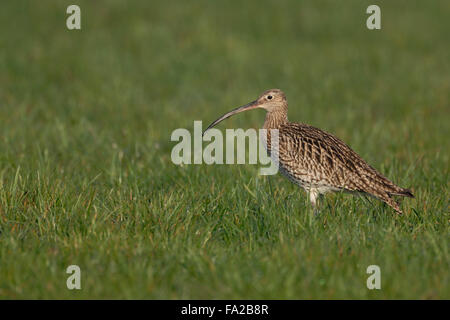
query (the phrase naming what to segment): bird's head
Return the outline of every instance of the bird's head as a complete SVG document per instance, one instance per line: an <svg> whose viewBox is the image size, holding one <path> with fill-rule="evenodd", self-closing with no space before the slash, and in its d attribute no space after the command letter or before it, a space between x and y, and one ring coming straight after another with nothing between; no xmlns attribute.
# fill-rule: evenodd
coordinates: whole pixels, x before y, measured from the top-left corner
<svg viewBox="0 0 450 320"><path fill-rule="evenodd" d="M264 109L268 112L276 112L280 110L287 111L287 100L285 94L281 90L277 89L271 89L264 92L255 100L249 103L234 109L227 113L222 116L209 125L203 133L204 136L205 132L220 122L230 117L235 114L245 111L253 109L260 108Z"/></svg>

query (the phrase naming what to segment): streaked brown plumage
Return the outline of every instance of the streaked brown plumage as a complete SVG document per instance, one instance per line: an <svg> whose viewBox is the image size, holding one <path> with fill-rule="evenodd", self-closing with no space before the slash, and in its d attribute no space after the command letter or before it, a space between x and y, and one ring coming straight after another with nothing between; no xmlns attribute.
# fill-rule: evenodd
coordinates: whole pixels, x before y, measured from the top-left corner
<svg viewBox="0 0 450 320"><path fill-rule="evenodd" d="M214 126L221 121L239 112L257 108L264 108L267 112L263 129L278 129L279 143L279 170L292 181L306 190L309 194L311 203L315 208L317 196L330 192L346 191L347 192L369 194L383 201L394 209L399 214L403 213L398 204L391 196L399 196L414 197L410 190L402 188L396 185L368 164L355 152L349 146L333 135L306 124L288 122L287 118L288 104L285 94L280 89L272 89L264 92L257 100L229 112L212 123L205 131ZM267 139L267 152L272 153L270 131L268 130Z"/></svg>

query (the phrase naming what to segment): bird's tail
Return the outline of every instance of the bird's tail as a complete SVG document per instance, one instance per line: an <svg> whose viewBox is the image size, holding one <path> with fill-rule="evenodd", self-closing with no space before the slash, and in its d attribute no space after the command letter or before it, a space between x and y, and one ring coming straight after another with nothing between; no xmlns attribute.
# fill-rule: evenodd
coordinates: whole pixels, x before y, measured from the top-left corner
<svg viewBox="0 0 450 320"><path fill-rule="evenodd" d="M390 193L391 195L402 196L411 198L415 198L415 197L410 189L403 188L402 190L398 192Z"/></svg>
<svg viewBox="0 0 450 320"><path fill-rule="evenodd" d="M414 198L414 196L411 191L411 190L398 187L397 186L397 190L393 191L387 191L378 193L374 193L374 195L391 207L399 214L403 213L401 209L400 208L399 203L391 196L402 196L407 197Z"/></svg>

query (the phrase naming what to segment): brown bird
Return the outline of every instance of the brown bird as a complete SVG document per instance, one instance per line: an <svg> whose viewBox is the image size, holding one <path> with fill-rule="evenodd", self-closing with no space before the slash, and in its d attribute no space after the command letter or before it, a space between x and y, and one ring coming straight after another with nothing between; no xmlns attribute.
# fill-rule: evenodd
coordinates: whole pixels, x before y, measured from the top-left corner
<svg viewBox="0 0 450 320"><path fill-rule="evenodd" d="M230 111L212 123L203 133L223 120L235 114L252 109L261 108L267 111L263 128L267 129L266 149L273 159L274 155L271 151L271 129L278 129L278 162L281 173L308 192L311 204L316 211L317 198L325 193L342 191L357 194L364 194L373 196L391 206L398 214L403 214L393 196L402 196L415 198L409 189L402 188L396 185L363 160L360 156L341 140L331 134L306 124L289 122L287 117L288 103L285 95L280 89L272 89L266 91L256 100Z"/></svg>

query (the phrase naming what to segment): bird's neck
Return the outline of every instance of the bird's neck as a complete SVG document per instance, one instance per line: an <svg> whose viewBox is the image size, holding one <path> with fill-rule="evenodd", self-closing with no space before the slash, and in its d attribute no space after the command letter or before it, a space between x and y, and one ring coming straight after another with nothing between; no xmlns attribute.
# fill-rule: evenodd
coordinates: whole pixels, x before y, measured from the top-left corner
<svg viewBox="0 0 450 320"><path fill-rule="evenodd" d="M270 111L267 111L265 121L263 127L265 129L275 129L279 128L282 124L284 124L288 122L287 115L287 106L282 108Z"/></svg>

